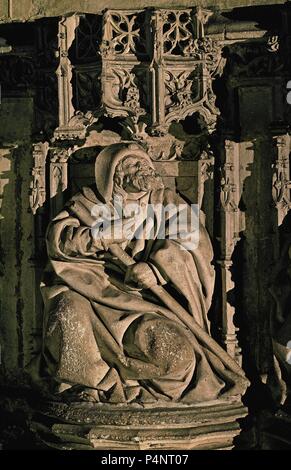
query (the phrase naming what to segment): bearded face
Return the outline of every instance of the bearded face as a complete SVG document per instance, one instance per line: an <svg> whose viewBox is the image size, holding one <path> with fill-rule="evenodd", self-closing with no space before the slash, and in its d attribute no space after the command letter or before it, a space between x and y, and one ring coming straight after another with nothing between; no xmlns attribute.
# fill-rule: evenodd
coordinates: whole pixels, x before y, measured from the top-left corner
<svg viewBox="0 0 291 470"><path fill-rule="evenodd" d="M158 189L163 187L162 177L153 169L145 159L138 159L133 156L127 157L117 166L114 179L115 184L120 187L128 193L147 192Z"/></svg>

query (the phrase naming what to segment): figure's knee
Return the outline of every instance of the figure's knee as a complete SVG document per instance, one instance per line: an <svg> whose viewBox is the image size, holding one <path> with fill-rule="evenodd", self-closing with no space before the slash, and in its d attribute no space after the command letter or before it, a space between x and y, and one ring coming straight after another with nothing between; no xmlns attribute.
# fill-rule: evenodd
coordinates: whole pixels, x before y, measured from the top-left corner
<svg viewBox="0 0 291 470"><path fill-rule="evenodd" d="M66 317L75 318L79 316L86 317L86 312L91 305L89 301L85 298L76 292L69 290L58 294L50 304L49 311L51 315L56 316L60 319L62 319Z"/></svg>
<svg viewBox="0 0 291 470"><path fill-rule="evenodd" d="M180 266L185 268L185 264L187 264L189 258L191 260L191 254L185 250L181 249L181 246L171 240L165 240L163 245L158 248L157 251L153 251L150 256L150 260L156 265L162 267L167 268L175 263L176 268Z"/></svg>
<svg viewBox="0 0 291 470"><path fill-rule="evenodd" d="M61 370L62 377L67 376L69 371L76 369L77 365L80 364L84 357L88 357L88 351L95 351L96 347L95 339L92 327L91 316L93 312L90 302L77 293L69 290L57 295L50 304L49 306L45 329L43 346L45 356L50 366L53 363L56 370Z"/></svg>
<svg viewBox="0 0 291 470"><path fill-rule="evenodd" d="M45 341L47 345L50 344L55 350L56 344L60 344L64 339L73 337L90 328L92 309L90 302L76 292L70 291L59 293L50 303L46 320L45 335Z"/></svg>
<svg viewBox="0 0 291 470"><path fill-rule="evenodd" d="M188 339L181 328L173 322L167 319L153 318L143 316L143 320L131 326L132 331L128 332L125 338L125 348L130 355L143 359L157 366L160 370L162 375L168 375L172 374L177 375L185 371L195 363L195 358L194 351Z"/></svg>

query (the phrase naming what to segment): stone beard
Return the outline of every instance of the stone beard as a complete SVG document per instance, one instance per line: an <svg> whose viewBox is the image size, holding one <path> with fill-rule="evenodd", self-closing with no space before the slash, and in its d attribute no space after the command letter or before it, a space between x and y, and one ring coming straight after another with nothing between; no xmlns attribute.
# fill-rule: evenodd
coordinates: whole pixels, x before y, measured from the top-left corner
<svg viewBox="0 0 291 470"><path fill-rule="evenodd" d="M85 188L71 199L63 210L49 225L47 235L47 249L50 262L44 277L42 290L45 306L45 329L43 353L53 389L62 395L64 400L85 400L113 403L172 401L190 403L212 400L224 395L243 393L248 383L230 367L226 367L210 346L212 340L207 315L212 299L215 276L212 264L213 254L211 242L204 226L200 222L199 245L194 249L181 249L184 238L170 239L166 221L165 238L157 238L161 222L159 214L155 214L153 238L147 239L139 236L149 204L155 204L159 207L170 204L187 204L178 194L164 186L149 157L140 147L116 143L104 149L96 158L96 189ZM106 203L111 208L116 195L121 196L126 211L126 204L134 201L140 206L142 215L139 227L133 229L129 218L121 218L119 222L129 236L111 239L107 236L92 236L92 212ZM186 307L188 315L207 333L205 342L199 341L177 316L174 311L165 306L150 289L155 285L164 286L179 303ZM124 264L112 252L115 244L136 262L125 271ZM188 237L192 236L190 227Z"/></svg>

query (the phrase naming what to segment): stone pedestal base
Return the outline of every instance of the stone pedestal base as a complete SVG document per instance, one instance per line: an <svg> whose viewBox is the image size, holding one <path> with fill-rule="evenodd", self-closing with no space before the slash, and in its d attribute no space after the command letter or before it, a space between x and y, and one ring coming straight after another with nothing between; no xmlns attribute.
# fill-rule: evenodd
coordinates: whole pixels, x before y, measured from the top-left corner
<svg viewBox="0 0 291 470"><path fill-rule="evenodd" d="M34 417L31 428L46 446L66 450L80 449L125 450L180 450L203 449L231 449L233 445L233 440L240 432L240 426L238 420L247 415L247 410L239 400L228 400L211 402L188 406L178 405L173 406L168 403L161 403L154 405L142 405L134 404L130 406L80 403L67 404L54 402L46 403Z"/></svg>

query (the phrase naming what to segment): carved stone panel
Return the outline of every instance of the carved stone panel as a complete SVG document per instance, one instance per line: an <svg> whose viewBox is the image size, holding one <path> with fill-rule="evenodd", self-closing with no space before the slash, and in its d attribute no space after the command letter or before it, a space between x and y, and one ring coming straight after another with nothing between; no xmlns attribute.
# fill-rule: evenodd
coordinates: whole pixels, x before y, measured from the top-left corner
<svg viewBox="0 0 291 470"><path fill-rule="evenodd" d="M240 349L238 345L237 334L237 329L234 324L235 307L229 300L229 294L235 286L233 279L232 270L233 263L232 258L235 247L240 237L240 213L239 209L240 191L240 183L239 170L240 166L239 153L239 144L226 139L224 154L220 171L221 178L220 185L220 221L221 225L220 240L220 257L219 264L221 268L222 292L221 290L222 302L222 337L227 350L239 363L241 360Z"/></svg>
<svg viewBox="0 0 291 470"><path fill-rule="evenodd" d="M34 215L38 208L43 206L43 205L46 200L46 159L48 151L48 142L42 143L34 144L33 150L33 154L34 164L32 171L32 176L30 200L30 206Z"/></svg>
<svg viewBox="0 0 291 470"><path fill-rule="evenodd" d="M290 199L291 187L290 162L290 136L288 135L274 136L275 157L273 165L273 170L272 193L274 204L277 210L278 217L276 225L279 227L282 223L289 210L291 209L291 197Z"/></svg>
<svg viewBox="0 0 291 470"><path fill-rule="evenodd" d="M103 103L107 112L112 115L132 115L136 121L145 113L149 127L153 134L162 135L166 133L170 123L174 120L180 120L198 110L211 128L215 123L218 112L213 102L211 86L211 77L216 71L221 58L220 46L204 35L204 25L212 13L199 8L191 10L154 10L145 12L107 11L104 17L103 39L101 48ZM134 74L121 71L121 62L136 71L143 63L144 73ZM129 83L131 96L126 92L125 99L121 100L121 89L124 96L124 87L128 89ZM145 88L148 92L148 103L143 103ZM138 74L142 79L141 83Z"/></svg>
<svg viewBox="0 0 291 470"><path fill-rule="evenodd" d="M285 386L279 373L275 383L269 384L271 373L280 372L273 358L272 314L274 309L284 338L288 331L289 280L285 264L279 277L276 261L288 236L291 204L290 141L291 108L286 99L286 86L291 74L291 10L287 5L230 10L230 2L219 2L223 10L208 2L160 2L158 7L152 4L110 2L103 11L104 2L81 1L49 2L36 1L28 11L21 7L23 23L9 22L20 9L13 0L5 2L5 21L0 26L0 223L1 337L1 373L16 382L45 394L45 402L31 415L30 428L40 440L59 448L136 449L231 448L246 410L240 401L251 379L251 391L244 397L254 416L246 424L260 423L260 410L255 402L265 382L278 398ZM117 208L123 226L132 223L131 203L144 216L154 203L161 206L184 201L187 215L195 213L199 229L199 244L189 247L193 234L187 223L177 238L159 238L162 218L157 211L152 218L156 236L145 240L130 226L130 239L109 239L103 232L108 219L102 212L96 223L95 212L108 204L113 210L115 199L125 205ZM262 406L273 410L266 393ZM165 217L168 230L172 220ZM253 448L261 446L260 437ZM112 428L104 435L104 426Z"/></svg>

